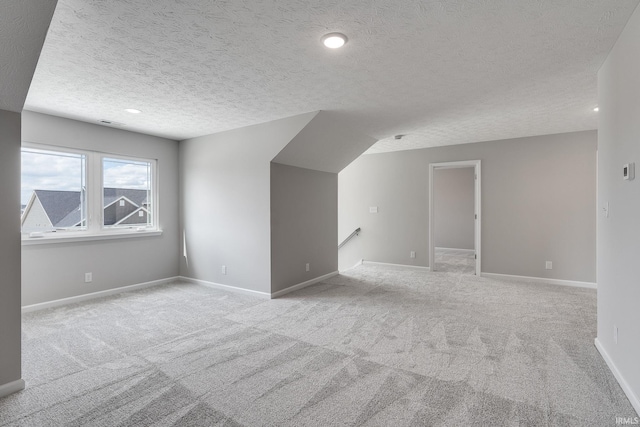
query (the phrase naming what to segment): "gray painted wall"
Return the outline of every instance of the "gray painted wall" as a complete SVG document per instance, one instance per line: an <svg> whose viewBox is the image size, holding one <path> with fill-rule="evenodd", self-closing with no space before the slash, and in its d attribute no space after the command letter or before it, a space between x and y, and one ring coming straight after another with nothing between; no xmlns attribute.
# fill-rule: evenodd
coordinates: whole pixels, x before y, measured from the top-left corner
<svg viewBox="0 0 640 427"><path fill-rule="evenodd" d="M486 272L591 282L595 282L596 131L580 132L469 144L362 156L339 174L339 239L343 239L358 226L362 227L362 233L339 251L339 263L341 270L354 265L359 259L402 264L428 265L428 163L478 159L482 161L482 271ZM369 206L378 206L379 214L369 214ZM553 270L545 270L545 260L553 261ZM411 250L417 251L415 260L408 257Z"/></svg>
<svg viewBox="0 0 640 427"><path fill-rule="evenodd" d="M435 169L434 174L434 187L433 185L435 207L434 212L435 246L443 248L474 249L474 187L475 181L473 168L452 168L450 169Z"/></svg>
<svg viewBox="0 0 640 427"><path fill-rule="evenodd" d="M337 231L338 227L337 206L337 174L312 170L272 163L271 168L271 291L276 292L292 286L338 270ZM306 273L305 264L310 263L310 271Z"/></svg>
<svg viewBox="0 0 640 427"><path fill-rule="evenodd" d="M637 9L600 70L598 78L599 96L599 122L598 203L599 207L598 224L598 340L609 356L635 395L636 409L640 411L640 372L638 362L640 358L640 281L638 273L638 262L640 251L640 56L640 9ZM622 180L622 166L630 162L636 162L636 178L631 181ZM613 339L614 324L619 328L619 339L616 345ZM608 201L610 212L608 219L603 213L603 208Z"/></svg>
<svg viewBox="0 0 640 427"><path fill-rule="evenodd" d="M266 293L271 293L270 172L270 161L306 126L317 113L309 113L263 124L251 126L180 142L180 163L181 223L185 231L187 257L181 257L180 271L183 276ZM227 275L222 274L221 265L227 266Z"/></svg>
<svg viewBox="0 0 640 427"><path fill-rule="evenodd" d="M178 142L170 140L72 120L24 111L22 123L23 141L147 158L158 159L159 201L159 219L162 236L75 243L60 243L22 246L22 305L28 305L177 276L179 271L178 188ZM93 283L84 283L84 272L93 272Z"/></svg>
<svg viewBox="0 0 640 427"><path fill-rule="evenodd" d="M16 203L20 205L20 169L21 119L20 115L45 37L57 2L53 0L8 0L2 2L2 12L0 16L0 201L0 232L2 236L0 242L0 343L0 386L21 379L21 323L20 310L21 280L20 261L21 257L20 242L20 219L15 213Z"/></svg>
<svg viewBox="0 0 640 427"><path fill-rule="evenodd" d="M20 302L21 289L20 284L20 222L18 210L20 203L20 146L21 118L19 113L0 110L0 184L0 235L0 303L0 386L21 379L21 325Z"/></svg>

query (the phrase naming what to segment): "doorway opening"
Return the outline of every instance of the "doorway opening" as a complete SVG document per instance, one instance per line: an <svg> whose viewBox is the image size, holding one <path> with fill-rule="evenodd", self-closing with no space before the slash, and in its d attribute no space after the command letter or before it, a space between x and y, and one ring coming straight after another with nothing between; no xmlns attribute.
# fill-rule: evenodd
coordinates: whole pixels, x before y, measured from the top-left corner
<svg viewBox="0 0 640 427"><path fill-rule="evenodd" d="M429 264L432 271L451 271L481 275L481 160L475 160L465 161L438 163L430 163L429 168Z"/></svg>

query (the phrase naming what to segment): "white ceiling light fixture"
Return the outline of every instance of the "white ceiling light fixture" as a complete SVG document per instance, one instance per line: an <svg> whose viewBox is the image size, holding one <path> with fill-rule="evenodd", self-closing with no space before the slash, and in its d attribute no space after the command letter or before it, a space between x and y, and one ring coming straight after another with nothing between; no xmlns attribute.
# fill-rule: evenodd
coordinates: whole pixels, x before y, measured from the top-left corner
<svg viewBox="0 0 640 427"><path fill-rule="evenodd" d="M324 35L321 39L322 43L328 48L332 49L336 49L341 47L345 45L348 39L344 34L335 32Z"/></svg>
<svg viewBox="0 0 640 427"><path fill-rule="evenodd" d="M139 114L143 111L137 109L129 108L128 108L123 111L125 111L132 114Z"/></svg>
<svg viewBox="0 0 640 427"><path fill-rule="evenodd" d="M599 107L596 106L593 110L595 112L599 112Z"/></svg>

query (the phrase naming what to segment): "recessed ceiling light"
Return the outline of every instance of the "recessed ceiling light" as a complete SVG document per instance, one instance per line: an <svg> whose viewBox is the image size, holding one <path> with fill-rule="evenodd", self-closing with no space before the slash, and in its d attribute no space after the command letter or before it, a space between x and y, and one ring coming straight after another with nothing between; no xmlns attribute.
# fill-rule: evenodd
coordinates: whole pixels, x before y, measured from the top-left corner
<svg viewBox="0 0 640 427"><path fill-rule="evenodd" d="M344 34L338 33L330 33L325 35L321 39L322 43L327 47L332 49L336 49L342 47L347 42L347 38Z"/></svg>
<svg viewBox="0 0 640 427"><path fill-rule="evenodd" d="M130 108L125 109L126 112L134 114L140 114L141 112L141 110Z"/></svg>
<svg viewBox="0 0 640 427"><path fill-rule="evenodd" d="M599 107L596 107L592 110L595 112L599 112Z"/></svg>

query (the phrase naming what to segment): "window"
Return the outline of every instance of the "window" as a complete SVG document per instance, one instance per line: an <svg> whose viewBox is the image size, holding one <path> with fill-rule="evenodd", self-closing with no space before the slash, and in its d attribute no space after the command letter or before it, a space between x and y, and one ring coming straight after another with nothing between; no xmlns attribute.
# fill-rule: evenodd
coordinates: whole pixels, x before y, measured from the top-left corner
<svg viewBox="0 0 640 427"><path fill-rule="evenodd" d="M138 226L153 227L152 180L152 163L148 161L138 161L104 157L102 161L103 203L104 208L103 223L104 227L124 227Z"/></svg>
<svg viewBox="0 0 640 427"><path fill-rule="evenodd" d="M23 232L27 233L38 232L49 232L63 230L86 230L86 155L69 152L58 152L26 148L22 150L21 165L22 169L21 190L21 223Z"/></svg>
<svg viewBox="0 0 640 427"><path fill-rule="evenodd" d="M104 153L35 146L24 144L22 151L22 194L21 219L23 238L28 239L47 237L72 237L122 234L133 231L155 231L157 226L156 185L155 175L156 161L109 155Z"/></svg>

